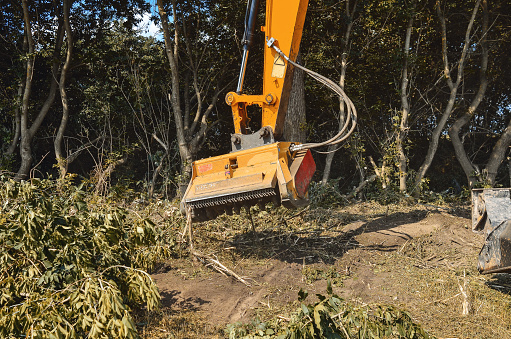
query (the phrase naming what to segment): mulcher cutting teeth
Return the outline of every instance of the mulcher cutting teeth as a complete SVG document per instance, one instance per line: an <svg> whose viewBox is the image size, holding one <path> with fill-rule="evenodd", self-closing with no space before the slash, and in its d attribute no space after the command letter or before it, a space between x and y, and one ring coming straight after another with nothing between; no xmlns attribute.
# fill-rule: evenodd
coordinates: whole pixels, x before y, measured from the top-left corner
<svg viewBox="0 0 511 339"><path fill-rule="evenodd" d="M193 221L204 221L213 219L225 212L228 216L234 213L239 214L242 207L246 209L257 204L264 208L263 206L268 202L272 202L276 205L279 203L278 194L274 188L270 189L263 189L255 191L239 193L230 195L209 198L201 200L192 201L188 202L188 206L191 208L192 218Z"/></svg>

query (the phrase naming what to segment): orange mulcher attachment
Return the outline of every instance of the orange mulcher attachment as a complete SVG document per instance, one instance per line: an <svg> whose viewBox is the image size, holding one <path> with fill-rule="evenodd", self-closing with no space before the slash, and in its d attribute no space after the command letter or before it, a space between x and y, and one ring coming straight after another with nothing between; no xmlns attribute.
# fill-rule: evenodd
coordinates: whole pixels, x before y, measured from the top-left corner
<svg viewBox="0 0 511 339"><path fill-rule="evenodd" d="M213 219L223 213L239 212L240 208L271 202L289 207L307 206L308 202L307 190L316 167L309 149L299 150L299 144L288 142L275 142L281 137L293 79L293 66L288 60L295 60L298 53L308 0L289 0L267 1L266 8L266 23L263 29L267 43L264 50L263 95L250 95L242 94L242 89L248 53L254 31L259 0L248 0L246 29L243 41L243 57L237 91L228 93L226 97L227 104L231 106L235 132L232 136L232 153L196 161L192 165L192 177L181 204L182 212L190 210L193 221L203 221ZM254 134L249 133L247 110L248 105L259 105L262 109L261 129ZM276 52L276 48L287 55L285 59Z"/></svg>
<svg viewBox="0 0 511 339"><path fill-rule="evenodd" d="M272 202L277 205L281 203L288 208L304 206L308 204L308 196L307 189L316 167L309 150L298 151L294 153L289 150L290 142L278 142L259 147L201 160L194 162L192 179L183 199L184 207L190 207L193 221L203 221L213 219L225 212L226 214L239 213L241 207L248 208L256 204L263 205L268 202Z"/></svg>

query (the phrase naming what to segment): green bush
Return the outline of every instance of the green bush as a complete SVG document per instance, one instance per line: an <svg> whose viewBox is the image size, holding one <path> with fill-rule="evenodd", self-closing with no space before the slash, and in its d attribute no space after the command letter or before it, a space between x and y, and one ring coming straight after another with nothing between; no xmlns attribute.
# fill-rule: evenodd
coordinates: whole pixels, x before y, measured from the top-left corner
<svg viewBox="0 0 511 339"><path fill-rule="evenodd" d="M170 246L161 243L158 231L150 220L132 216L122 209L103 204L92 205L86 202L85 193L74 186L61 182L33 180L29 182L18 183L11 181L0 182L0 337L61 338L87 337L92 338L138 338L136 326L130 313L132 307L145 306L149 311L159 306L160 298L156 285L143 269L150 268L154 261L170 255ZM147 261L147 251L158 254Z"/></svg>
<svg viewBox="0 0 511 339"><path fill-rule="evenodd" d="M246 339L265 338L292 339L334 338L347 339L356 338L360 339L395 338L417 339L422 338L426 339L431 337L421 327L413 321L408 313L397 309L392 306L375 305L355 306L345 301L333 293L331 286L329 281L327 289L327 296L317 294L319 301L314 304L302 304L286 326L273 320L266 323L257 322L247 325L236 324L230 325L225 329L230 338L242 338ZM299 290L299 300L304 301L308 295L307 291Z"/></svg>
<svg viewBox="0 0 511 339"><path fill-rule="evenodd" d="M340 179L331 179L327 183L317 182L311 182L309 188L309 200L312 207L323 207L338 206L342 205L346 202L346 198L341 194L338 188L339 182Z"/></svg>

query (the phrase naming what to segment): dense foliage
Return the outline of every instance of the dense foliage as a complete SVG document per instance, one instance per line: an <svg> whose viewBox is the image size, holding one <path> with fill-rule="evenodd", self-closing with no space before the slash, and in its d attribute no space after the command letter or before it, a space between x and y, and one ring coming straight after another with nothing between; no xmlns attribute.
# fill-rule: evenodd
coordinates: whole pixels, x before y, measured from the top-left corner
<svg viewBox="0 0 511 339"><path fill-rule="evenodd" d="M106 204L93 204L87 202L83 191L64 182L32 180L19 183L8 181L0 181L0 336L4 338L15 337L46 338L74 338L86 336L90 338L138 338L137 329L131 314L132 307L146 307L149 311L158 308L160 301L159 292L153 280L144 270L152 267L155 261L169 256L171 247L164 243L159 232L150 220L128 215L126 210Z"/></svg>

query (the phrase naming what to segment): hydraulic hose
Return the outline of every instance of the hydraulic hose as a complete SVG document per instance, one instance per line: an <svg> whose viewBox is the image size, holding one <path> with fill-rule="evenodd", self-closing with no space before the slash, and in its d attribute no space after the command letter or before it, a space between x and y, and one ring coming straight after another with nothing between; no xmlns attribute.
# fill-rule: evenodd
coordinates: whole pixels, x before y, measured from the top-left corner
<svg viewBox="0 0 511 339"><path fill-rule="evenodd" d="M275 39L271 38L267 41L267 46L274 49L281 56L294 66L304 71L310 76L330 89L337 94L344 103L346 107L346 121L338 133L331 138L325 141L316 143L306 143L293 146L291 150L295 151L303 149L311 149L326 146L336 145L347 139L353 132L356 126L357 118L357 113L354 104L339 85L333 81L319 74L300 65L292 60L279 49L275 44Z"/></svg>

